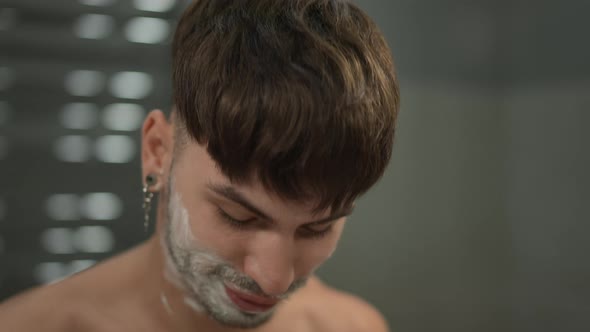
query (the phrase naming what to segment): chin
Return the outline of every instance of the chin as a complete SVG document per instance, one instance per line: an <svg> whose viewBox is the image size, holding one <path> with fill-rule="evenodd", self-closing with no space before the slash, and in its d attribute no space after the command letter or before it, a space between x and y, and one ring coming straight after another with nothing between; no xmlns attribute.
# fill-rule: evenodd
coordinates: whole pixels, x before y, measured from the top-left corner
<svg viewBox="0 0 590 332"><path fill-rule="evenodd" d="M189 283L190 287L190 294L186 294L184 301L187 305L197 312L206 314L211 319L224 326L238 328L256 328L268 322L272 317L276 311L276 307L264 312L260 312L256 313L243 311L230 299L226 292L224 282L220 280L210 280L203 282L199 282Z"/></svg>

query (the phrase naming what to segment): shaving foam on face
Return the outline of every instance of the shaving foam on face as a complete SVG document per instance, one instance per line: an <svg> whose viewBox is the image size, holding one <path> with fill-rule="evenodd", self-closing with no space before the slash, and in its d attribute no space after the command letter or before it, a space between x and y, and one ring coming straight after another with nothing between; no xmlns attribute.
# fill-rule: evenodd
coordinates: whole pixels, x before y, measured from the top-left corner
<svg viewBox="0 0 590 332"><path fill-rule="evenodd" d="M201 247L197 238L192 232L190 216L182 201L182 197L174 188L174 179L172 178L170 184L165 230L160 239L164 251L165 263L164 277L184 293L183 303L196 312L206 314L213 319L224 325L243 328L250 328L258 326L269 320L275 310L262 313L244 313L230 300L225 288L226 283L236 281L241 282L237 284L249 286L245 290L260 290L256 283L248 277L237 272L228 262L206 249ZM198 220L204 224L207 220Z"/></svg>
<svg viewBox="0 0 590 332"><path fill-rule="evenodd" d="M195 239L191 230L188 211L183 205L181 195L174 191L174 179L172 178L169 203L168 206L168 218L167 231L161 235L160 240L164 249L164 254L166 267L164 273L165 278L180 290L185 291L189 290L183 277L177 267L174 260L180 260L185 257L179 253L180 250L188 252L195 249ZM198 312L203 312L204 308L195 301L185 296L184 303L188 305L194 310ZM175 246L178 250L170 250Z"/></svg>

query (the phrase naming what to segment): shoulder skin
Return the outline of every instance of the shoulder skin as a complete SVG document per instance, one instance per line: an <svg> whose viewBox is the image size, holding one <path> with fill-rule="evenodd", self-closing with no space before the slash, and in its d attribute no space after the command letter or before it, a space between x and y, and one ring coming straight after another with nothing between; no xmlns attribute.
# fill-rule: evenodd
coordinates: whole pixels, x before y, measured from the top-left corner
<svg viewBox="0 0 590 332"><path fill-rule="evenodd" d="M308 302L305 310L315 331L354 332L389 332L388 324L380 312L373 306L364 300L358 297L330 287L316 280L312 284L307 291L306 301Z"/></svg>

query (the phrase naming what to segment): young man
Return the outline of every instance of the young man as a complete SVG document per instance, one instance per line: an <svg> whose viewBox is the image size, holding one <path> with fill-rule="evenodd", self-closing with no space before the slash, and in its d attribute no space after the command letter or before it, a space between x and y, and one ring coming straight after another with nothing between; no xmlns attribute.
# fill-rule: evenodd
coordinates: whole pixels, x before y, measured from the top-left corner
<svg viewBox="0 0 590 332"><path fill-rule="evenodd" d="M91 269L54 284L33 290L0 305L0 326L2 331L231 331L247 328L256 331L363 331L378 332L387 330L385 321L373 307L358 298L330 288L313 275L315 270L333 253L355 199L368 190L382 175L390 158L399 99L392 61L383 37L366 15L351 3L334 0L198 0L187 9L179 22L173 45L173 76L175 105L169 118L159 111L151 111L142 129L142 165L147 223L153 193L159 193L155 234L146 242Z"/></svg>

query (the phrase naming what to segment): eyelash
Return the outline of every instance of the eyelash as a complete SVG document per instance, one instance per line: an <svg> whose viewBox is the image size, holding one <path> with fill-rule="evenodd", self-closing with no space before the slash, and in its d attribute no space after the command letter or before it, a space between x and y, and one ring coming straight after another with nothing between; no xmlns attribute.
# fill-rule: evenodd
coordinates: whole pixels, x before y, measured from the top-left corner
<svg viewBox="0 0 590 332"><path fill-rule="evenodd" d="M306 238L315 239L320 239L326 236L332 231L333 225L334 224L329 224L331 225L327 227L320 231L315 231L310 229L306 229L304 232L307 234L301 236Z"/></svg>
<svg viewBox="0 0 590 332"><path fill-rule="evenodd" d="M232 217L222 209L218 207L217 210L219 215L231 226L239 230L243 230L247 228L250 220L239 220ZM333 224L329 224L331 225L320 231L316 231L309 229L305 229L301 235L302 237L312 239L320 239L326 236L331 232L333 228Z"/></svg>
<svg viewBox="0 0 590 332"><path fill-rule="evenodd" d="M222 209L218 207L217 210L220 216L228 223L233 227L237 228L238 229L245 229L248 224L248 220L239 220L232 217L223 210Z"/></svg>

